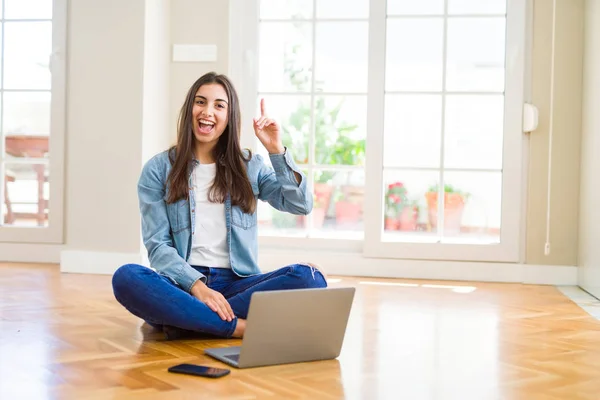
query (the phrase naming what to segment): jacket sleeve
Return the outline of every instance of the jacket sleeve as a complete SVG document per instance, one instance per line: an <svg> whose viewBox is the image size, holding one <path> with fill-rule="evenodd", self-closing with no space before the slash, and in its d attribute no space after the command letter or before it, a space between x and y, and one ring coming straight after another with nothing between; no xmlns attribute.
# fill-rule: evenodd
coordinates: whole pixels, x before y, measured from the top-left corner
<svg viewBox="0 0 600 400"><path fill-rule="evenodd" d="M273 167L266 166L260 154L255 156L261 164L258 178L259 192L259 199L267 202L277 210L284 211L297 215L307 215L312 211L313 205L313 195L308 189L306 176L296 165L287 147L283 154L270 154L269 157ZM301 181L298 183L295 176L295 172L301 176Z"/></svg>
<svg viewBox="0 0 600 400"><path fill-rule="evenodd" d="M161 167L159 158L155 157L147 162L142 171L138 184L138 196L141 215L141 224L143 241L147 251L151 267L173 280L185 290L189 292L198 279L206 280L205 276L190 266L178 253L173 244L165 197L166 166Z"/></svg>

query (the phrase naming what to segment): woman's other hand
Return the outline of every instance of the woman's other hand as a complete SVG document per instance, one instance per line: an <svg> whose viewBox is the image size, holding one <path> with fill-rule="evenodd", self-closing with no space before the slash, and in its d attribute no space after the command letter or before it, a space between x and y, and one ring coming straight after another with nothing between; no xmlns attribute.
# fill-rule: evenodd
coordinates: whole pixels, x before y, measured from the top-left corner
<svg viewBox="0 0 600 400"><path fill-rule="evenodd" d="M196 298L208 306L212 310L218 314L223 320L232 321L235 317L230 305L221 293L218 292L209 288L199 279L192 287L190 293Z"/></svg>

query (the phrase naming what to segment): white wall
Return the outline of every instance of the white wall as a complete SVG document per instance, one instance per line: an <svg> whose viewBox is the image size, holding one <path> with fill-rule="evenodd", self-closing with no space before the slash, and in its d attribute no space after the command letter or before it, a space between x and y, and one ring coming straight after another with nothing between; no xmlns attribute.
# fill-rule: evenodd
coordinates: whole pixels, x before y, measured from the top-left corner
<svg viewBox="0 0 600 400"><path fill-rule="evenodd" d="M140 169L143 101L144 30L145 0L70 0L68 19L68 68L66 162L66 202L65 207L66 249L105 252L139 252L139 220L136 193L136 184Z"/></svg>
<svg viewBox="0 0 600 400"><path fill-rule="evenodd" d="M176 138L176 123L179 112L189 88L203 74L212 71L227 74L229 33L229 1L185 0L171 0L171 43L176 44L209 44L217 46L217 62L187 63L180 62L171 64L171 140L174 145Z"/></svg>
<svg viewBox="0 0 600 400"><path fill-rule="evenodd" d="M553 129L550 230L551 251L549 255L544 254L546 234L548 156L549 144L551 62L552 42L552 20L553 2L548 0L533 0L532 69L532 100L539 110L539 127L529 136L528 197L526 220L526 263L546 265L577 265L579 202L579 186L582 82L584 0L557 0L556 5L556 24Z"/></svg>
<svg viewBox="0 0 600 400"><path fill-rule="evenodd" d="M585 14L585 39L584 62L583 122L581 164L580 216L579 277L581 287L600 298L600 207L600 188L598 176L600 172L600 158L598 154L600 150L600 10L600 2L596 0L587 0Z"/></svg>
<svg viewBox="0 0 600 400"><path fill-rule="evenodd" d="M66 239L60 258L62 271L109 273L125 262L143 262L146 254L141 241L140 221L136 186L142 166L151 157L175 143L177 114L189 87L202 74L209 71L226 72L228 49L228 1L212 2L201 0L76 0L71 0L69 13L68 94L67 116ZM171 63L172 43L187 44L217 44L218 58L217 63Z"/></svg>

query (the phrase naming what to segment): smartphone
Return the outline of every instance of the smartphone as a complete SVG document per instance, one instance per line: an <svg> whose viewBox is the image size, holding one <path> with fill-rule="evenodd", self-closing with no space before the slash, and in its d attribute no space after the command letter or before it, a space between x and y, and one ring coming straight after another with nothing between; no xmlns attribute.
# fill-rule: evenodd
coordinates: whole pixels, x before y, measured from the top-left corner
<svg viewBox="0 0 600 400"><path fill-rule="evenodd" d="M170 367L168 370L170 372L177 373L186 374L205 377L216 378L224 376L230 373L230 369L224 369L212 367L198 365L188 364L181 364Z"/></svg>

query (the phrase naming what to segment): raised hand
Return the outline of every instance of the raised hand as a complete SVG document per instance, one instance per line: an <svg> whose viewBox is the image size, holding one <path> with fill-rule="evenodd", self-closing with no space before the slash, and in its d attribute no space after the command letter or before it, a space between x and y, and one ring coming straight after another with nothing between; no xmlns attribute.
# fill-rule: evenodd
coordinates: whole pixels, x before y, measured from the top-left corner
<svg viewBox="0 0 600 400"><path fill-rule="evenodd" d="M254 126L254 130L257 137L270 154L281 154L285 150L281 140L281 130L276 121L268 117L265 110L265 103L264 99L261 99L260 106L261 114L259 118L253 118Z"/></svg>

